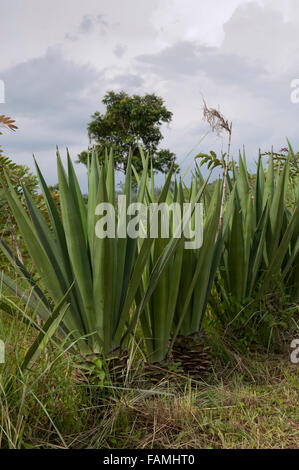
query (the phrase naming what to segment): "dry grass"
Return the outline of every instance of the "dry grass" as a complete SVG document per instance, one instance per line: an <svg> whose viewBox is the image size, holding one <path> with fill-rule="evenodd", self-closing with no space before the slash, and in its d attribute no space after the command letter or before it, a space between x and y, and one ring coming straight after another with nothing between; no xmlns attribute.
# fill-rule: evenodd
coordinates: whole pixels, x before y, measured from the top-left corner
<svg viewBox="0 0 299 470"><path fill-rule="evenodd" d="M263 376L263 384L251 383L241 375L234 374L226 384L222 379L212 385L200 383L196 389L187 386L184 392L169 390L164 395L161 389L161 395L151 395L146 393L124 394L116 400L112 400L104 421L107 428L101 430L95 429L88 437L90 446L96 448L169 448L173 449L222 448L258 448L299 448L299 432L298 391L299 383L298 368L281 357L278 363L269 361L269 366L264 365Z"/></svg>
<svg viewBox="0 0 299 470"><path fill-rule="evenodd" d="M204 382L198 382L195 387L187 380L177 382L165 380L148 390L137 389L131 381L118 388L100 387L94 381L92 387L73 380L73 372L76 365L68 354L58 358L54 351L41 359L38 369L34 369L14 384L12 392L0 391L0 447L23 448L136 448L186 449L209 448L217 449L240 448L299 448L299 419L298 404L299 372L298 365L291 364L288 355L252 356L246 359L246 367L238 361L224 369L223 364L215 364L214 373ZM5 377L10 375L14 369L13 359L17 362L23 354L24 339L30 342L31 336L25 326L18 335L14 334L17 318L6 332L7 350L10 361L0 367L1 386L5 386Z"/></svg>

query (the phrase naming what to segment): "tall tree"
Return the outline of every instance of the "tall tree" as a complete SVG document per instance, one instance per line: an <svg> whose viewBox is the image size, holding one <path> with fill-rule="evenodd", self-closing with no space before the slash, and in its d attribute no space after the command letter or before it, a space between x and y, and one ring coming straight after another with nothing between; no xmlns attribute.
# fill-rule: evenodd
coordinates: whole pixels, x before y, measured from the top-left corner
<svg viewBox="0 0 299 470"><path fill-rule="evenodd" d="M160 149L158 148L163 136L161 132L161 127L163 123L169 124L172 118L172 114L164 105L163 99L153 94L147 94L143 96L137 95L129 96L125 91L117 92L111 91L106 93L102 101L106 108L104 115L97 111L92 117L92 121L88 125L88 134L91 142L98 151L100 159L104 158L105 150L113 149L117 168L125 171L129 152L132 152L132 159L135 167L139 172L143 166L139 154L138 143L144 151L150 153L152 160L154 170L166 173L173 162L175 169L179 168L175 163L175 154L168 149ZM78 156L78 161L87 165L88 151L83 151Z"/></svg>

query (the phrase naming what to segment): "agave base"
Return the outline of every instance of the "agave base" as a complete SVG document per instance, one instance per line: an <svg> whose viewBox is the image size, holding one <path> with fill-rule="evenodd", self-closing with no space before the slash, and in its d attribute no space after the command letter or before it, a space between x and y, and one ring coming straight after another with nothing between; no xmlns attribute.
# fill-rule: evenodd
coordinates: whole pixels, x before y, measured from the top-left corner
<svg viewBox="0 0 299 470"><path fill-rule="evenodd" d="M188 336L178 336L172 350L172 358L175 363L181 364L181 367L185 375L194 380L201 380L211 371L212 367L210 348L207 343L207 335L202 331Z"/></svg>
<svg viewBox="0 0 299 470"><path fill-rule="evenodd" d="M197 333L187 336L179 335L176 340L169 358L159 362L151 363L146 362L143 368L143 372L140 378L145 387L146 384L163 386L163 383L166 387L171 386L181 385L185 383L187 378L197 381L205 378L207 374L211 372L212 368L211 354L206 335L204 332Z"/></svg>
<svg viewBox="0 0 299 470"><path fill-rule="evenodd" d="M128 366L129 356L128 351L117 348L108 357L104 358L102 353L92 353L81 356L78 366L74 371L73 376L75 381L88 384L93 384L101 386L101 384L107 384L110 380L113 385L123 384L128 372Z"/></svg>

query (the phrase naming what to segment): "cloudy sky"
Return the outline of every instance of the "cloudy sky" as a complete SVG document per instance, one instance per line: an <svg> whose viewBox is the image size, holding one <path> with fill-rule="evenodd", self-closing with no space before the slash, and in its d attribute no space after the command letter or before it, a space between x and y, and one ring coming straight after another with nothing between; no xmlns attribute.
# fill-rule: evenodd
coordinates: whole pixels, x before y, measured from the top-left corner
<svg viewBox="0 0 299 470"><path fill-rule="evenodd" d="M102 109L101 100L106 91L123 89L130 93L156 93L163 97L167 106L174 114L172 124L165 128L163 145L175 152L185 170L195 152L213 149L220 151L225 148L225 140L210 133L202 140L208 129L202 118L202 96L209 106L218 107L233 124L233 155L244 143L249 161L254 162L259 148L266 151L273 146L278 150L285 145L285 137L289 137L295 148L299 148L299 104L293 104L290 99L292 79L299 78L299 0L183 0L9 0L0 0L1 59L0 76L6 86L6 102L0 105L0 114L14 116L20 129L15 135L7 134L0 139L6 153L17 162L32 166L32 154L35 154L50 183L56 183L55 146L59 146L62 152L67 145L73 157L88 146L86 127L92 113ZM85 168L78 164L80 180L84 188Z"/></svg>

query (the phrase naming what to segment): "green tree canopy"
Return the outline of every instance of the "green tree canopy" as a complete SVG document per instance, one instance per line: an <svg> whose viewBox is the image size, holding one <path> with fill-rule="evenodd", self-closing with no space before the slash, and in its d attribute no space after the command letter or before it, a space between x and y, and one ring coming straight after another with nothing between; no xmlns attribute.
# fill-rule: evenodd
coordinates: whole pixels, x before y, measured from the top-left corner
<svg viewBox="0 0 299 470"><path fill-rule="evenodd" d="M92 116L92 120L88 125L88 134L92 145L93 143L99 154L99 159L104 158L105 150L113 149L115 157L116 168L125 171L129 152L131 151L134 165L138 172L142 169L142 165L137 144L141 146L144 151L150 153L152 160L154 170L166 173L173 162L176 170L178 168L175 162L175 154L168 149L160 149L158 148L163 136L160 129L163 123L169 123L172 118L172 114L164 105L163 99L153 94L147 94L143 96L137 95L130 96L124 91L118 92L110 91L105 94L102 102L106 107L106 112L103 114L97 112ZM87 165L88 151L83 151L78 156L78 161Z"/></svg>

